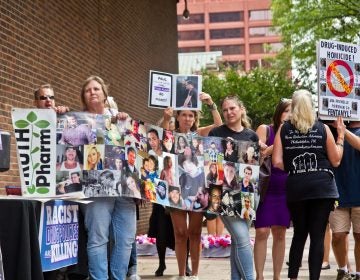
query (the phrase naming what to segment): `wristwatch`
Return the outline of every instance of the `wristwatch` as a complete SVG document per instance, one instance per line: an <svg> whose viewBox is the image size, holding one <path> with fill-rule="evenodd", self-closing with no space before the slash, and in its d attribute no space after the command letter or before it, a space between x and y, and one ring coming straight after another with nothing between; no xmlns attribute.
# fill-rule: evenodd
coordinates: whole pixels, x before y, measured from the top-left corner
<svg viewBox="0 0 360 280"><path fill-rule="evenodd" d="M208 107L210 111L212 111L217 110L217 106L214 101L211 105L207 104Z"/></svg>

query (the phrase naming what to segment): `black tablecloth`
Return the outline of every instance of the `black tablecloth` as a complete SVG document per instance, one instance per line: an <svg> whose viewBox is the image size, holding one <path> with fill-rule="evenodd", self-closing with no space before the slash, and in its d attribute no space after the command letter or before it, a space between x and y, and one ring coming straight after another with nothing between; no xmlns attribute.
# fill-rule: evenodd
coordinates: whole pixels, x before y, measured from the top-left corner
<svg viewBox="0 0 360 280"><path fill-rule="evenodd" d="M39 243L38 237L41 207L41 202L29 200L12 200L0 199L0 244L2 252L4 272L5 280L43 280L44 278L42 270ZM86 234L84 229L83 216L80 210L79 226L78 264L68 267L68 272L87 276ZM47 273L46 279L52 279L52 273Z"/></svg>
<svg viewBox="0 0 360 280"><path fill-rule="evenodd" d="M40 251L38 237L38 229L41 206L41 203L36 201L20 200L10 200L0 199L0 242L3 258L4 274L6 280L42 280L43 276L41 264Z"/></svg>

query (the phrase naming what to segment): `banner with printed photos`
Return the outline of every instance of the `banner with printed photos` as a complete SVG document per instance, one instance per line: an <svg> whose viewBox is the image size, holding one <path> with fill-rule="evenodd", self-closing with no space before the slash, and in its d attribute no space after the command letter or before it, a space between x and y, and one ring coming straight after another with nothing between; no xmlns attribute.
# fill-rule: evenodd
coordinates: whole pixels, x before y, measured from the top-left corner
<svg viewBox="0 0 360 280"><path fill-rule="evenodd" d="M78 196L79 192L84 197L128 196L190 211L207 211L222 215L239 216L246 219L254 220L258 199L259 159L260 155L258 143L247 141L236 141L230 138L206 137L201 137L194 133L183 134L170 131L139 120L129 119L125 121L118 121L110 116L81 113L68 113L58 117L56 125L56 156L56 188L54 192L58 196Z"/></svg>

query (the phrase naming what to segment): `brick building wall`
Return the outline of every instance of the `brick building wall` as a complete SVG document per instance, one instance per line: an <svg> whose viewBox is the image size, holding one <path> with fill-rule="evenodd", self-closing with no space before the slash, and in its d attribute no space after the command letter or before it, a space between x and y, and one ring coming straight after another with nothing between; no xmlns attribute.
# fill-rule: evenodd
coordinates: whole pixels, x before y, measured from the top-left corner
<svg viewBox="0 0 360 280"><path fill-rule="evenodd" d="M149 69L173 73L177 73L177 37L176 0L129 1L125 0L72 0L66 1L48 0L0 1L0 129L11 132L12 136L10 172L0 173L0 191L4 193L4 185L20 185L19 175L10 114L12 107L32 108L33 90L41 84L51 83L55 90L57 104L69 106L73 110L80 111L82 108L79 95L82 82L91 74L100 75L110 86L110 93L118 103L119 109L130 113L132 117L154 123L161 117L161 111L147 108ZM142 232L146 231L151 204L141 211L141 219L138 230Z"/></svg>

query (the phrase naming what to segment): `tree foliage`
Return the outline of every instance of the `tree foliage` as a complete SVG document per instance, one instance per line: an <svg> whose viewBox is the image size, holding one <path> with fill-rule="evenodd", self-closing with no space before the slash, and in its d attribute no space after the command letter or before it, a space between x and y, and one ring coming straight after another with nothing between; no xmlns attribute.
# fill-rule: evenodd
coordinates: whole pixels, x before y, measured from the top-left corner
<svg viewBox="0 0 360 280"><path fill-rule="evenodd" d="M279 28L285 45L284 52L290 52L296 64L299 75L299 79L306 82L310 74L310 68L314 69L316 58L316 42L320 39L328 39L352 43L358 43L360 32L360 0L272 0L273 24Z"/></svg>
<svg viewBox="0 0 360 280"><path fill-rule="evenodd" d="M203 72L203 91L209 93L214 101L219 107L218 109L221 113L220 104L221 100L228 95L237 95L243 102L247 110L247 114L252 120L254 130L259 125L263 123L271 123L272 116L275 108L280 99L284 97L289 97L295 89L295 87L291 80L285 72L267 68L257 68L246 74L240 74L233 69L225 70L223 77L207 72ZM209 111L205 109L201 125L212 124L212 117Z"/></svg>

